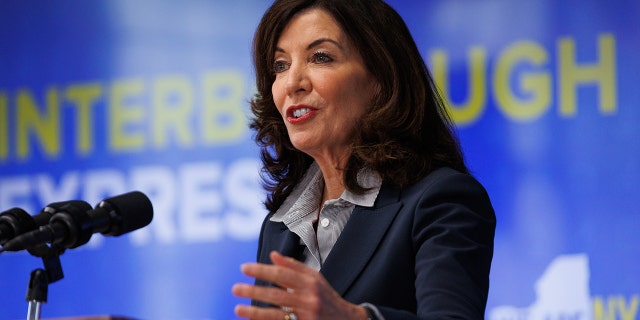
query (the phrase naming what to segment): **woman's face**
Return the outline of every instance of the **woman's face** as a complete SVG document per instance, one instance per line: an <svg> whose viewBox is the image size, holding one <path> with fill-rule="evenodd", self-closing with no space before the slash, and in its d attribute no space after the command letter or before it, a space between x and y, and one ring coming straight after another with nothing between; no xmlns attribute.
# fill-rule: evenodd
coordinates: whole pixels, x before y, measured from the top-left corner
<svg viewBox="0 0 640 320"><path fill-rule="evenodd" d="M350 152L350 140L359 119L367 110L377 89L376 81L366 68L359 53L336 21L325 11L318 9L312 9L302 12L292 18L278 40L273 66L276 76L272 87L273 101L284 119L292 144L318 161L331 161L335 164L343 164Z"/></svg>

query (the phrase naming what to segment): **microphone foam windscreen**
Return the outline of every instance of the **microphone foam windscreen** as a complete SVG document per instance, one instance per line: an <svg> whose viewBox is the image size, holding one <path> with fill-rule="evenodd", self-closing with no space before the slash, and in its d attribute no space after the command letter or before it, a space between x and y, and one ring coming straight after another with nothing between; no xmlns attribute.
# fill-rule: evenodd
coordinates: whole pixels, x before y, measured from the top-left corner
<svg viewBox="0 0 640 320"><path fill-rule="evenodd" d="M120 225L117 231L111 235L117 236L143 227L147 225L152 221L153 215L153 209L152 204L148 197L143 193L138 191L134 191L103 200L99 207L105 207L104 203L111 207L121 219Z"/></svg>

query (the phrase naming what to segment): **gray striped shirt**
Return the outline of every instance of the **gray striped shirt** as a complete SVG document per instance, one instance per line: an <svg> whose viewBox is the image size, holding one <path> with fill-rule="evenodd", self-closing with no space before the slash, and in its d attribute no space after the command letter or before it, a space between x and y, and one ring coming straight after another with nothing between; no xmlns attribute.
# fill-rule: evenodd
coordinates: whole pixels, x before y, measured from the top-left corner
<svg viewBox="0 0 640 320"><path fill-rule="evenodd" d="M289 229L300 237L301 244L305 246L304 254L305 264L315 269L319 270L336 242L356 205L367 207L372 207L377 197L382 182L378 174L370 170L363 169L358 175L358 181L361 186L370 189L359 195L346 190L342 194L338 199L327 200L320 211L320 205L324 184L323 175L315 161L310 167L303 178L294 188L283 204L269 220L276 222L283 222ZM312 226L317 222L317 232Z"/></svg>

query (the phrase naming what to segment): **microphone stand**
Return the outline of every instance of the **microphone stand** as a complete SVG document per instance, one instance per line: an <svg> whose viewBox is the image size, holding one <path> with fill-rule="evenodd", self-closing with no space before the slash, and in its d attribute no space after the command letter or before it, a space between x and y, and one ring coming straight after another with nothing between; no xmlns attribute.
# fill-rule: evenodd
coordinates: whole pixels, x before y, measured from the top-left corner
<svg viewBox="0 0 640 320"><path fill-rule="evenodd" d="M31 273L27 291L26 300L29 303L28 308L27 320L40 320L42 304L47 302L48 290L48 285L61 279L64 277L59 257L63 253L65 249L55 245L48 246L44 244L40 244L27 250L31 255L42 258L44 269L40 268L35 269Z"/></svg>

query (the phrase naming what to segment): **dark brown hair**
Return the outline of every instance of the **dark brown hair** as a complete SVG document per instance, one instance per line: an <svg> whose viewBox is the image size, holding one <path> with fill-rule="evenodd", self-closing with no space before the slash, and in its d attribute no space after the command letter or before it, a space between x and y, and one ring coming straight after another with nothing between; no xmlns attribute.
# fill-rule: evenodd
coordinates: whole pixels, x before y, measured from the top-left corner
<svg viewBox="0 0 640 320"><path fill-rule="evenodd" d="M266 208L272 212L278 208L303 176L313 159L295 148L290 141L284 122L274 103L271 91L275 76L272 70L276 45L283 30L293 16L308 9L317 8L328 12L341 26L361 55L367 69L379 83L380 90L370 109L358 123L353 141L353 150L344 169L344 184L350 190L361 193L364 189L357 184L357 172L366 166L378 172L385 183L397 188L402 188L420 179L438 167L446 166L468 173L457 139L441 98L406 24L396 11L384 2L377 0L276 0L265 13L254 36L253 55L256 77L257 92L250 105L254 116L249 126L256 131L255 139L261 149L264 188L270 193L265 203Z"/></svg>

